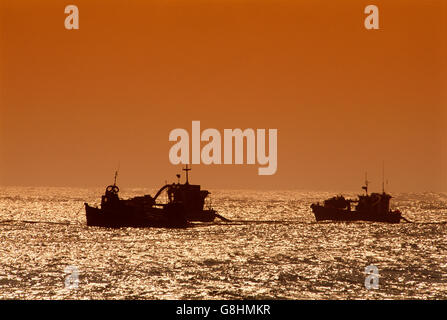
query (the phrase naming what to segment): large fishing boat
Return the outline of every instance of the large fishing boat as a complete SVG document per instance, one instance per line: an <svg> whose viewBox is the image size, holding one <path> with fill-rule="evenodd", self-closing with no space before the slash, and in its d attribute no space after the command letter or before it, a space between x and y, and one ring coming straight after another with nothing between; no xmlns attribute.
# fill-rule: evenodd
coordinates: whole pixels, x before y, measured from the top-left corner
<svg viewBox="0 0 447 320"><path fill-rule="evenodd" d="M324 201L323 204L317 203L312 203L311 208L317 221L327 220L338 221L370 221L377 222L398 223L402 220L409 221L404 218L399 210L390 210L390 200L392 197L383 190L382 193L374 193L368 194L368 180L365 181L365 185L361 188L365 190L365 195L359 195L356 200L347 199L341 195L333 197ZM352 209L352 204L354 205Z"/></svg>
<svg viewBox="0 0 447 320"><path fill-rule="evenodd" d="M118 194L120 189L116 184L117 171L115 174L115 180L113 185L109 185L101 199L101 208L93 207L85 203L87 226L114 227L157 227L180 228L189 226L192 221L212 222L216 217L228 222L229 220L221 216L212 208L210 204L205 209L205 201L210 193L206 190L201 190L200 185L195 185L189 184L188 173L191 169L187 166L182 170L186 171L186 183L180 184L180 175L177 175L178 182L164 185L154 196L148 195L139 196L128 199L121 199ZM167 201L163 202L157 201L160 196L166 190L167 197Z"/></svg>

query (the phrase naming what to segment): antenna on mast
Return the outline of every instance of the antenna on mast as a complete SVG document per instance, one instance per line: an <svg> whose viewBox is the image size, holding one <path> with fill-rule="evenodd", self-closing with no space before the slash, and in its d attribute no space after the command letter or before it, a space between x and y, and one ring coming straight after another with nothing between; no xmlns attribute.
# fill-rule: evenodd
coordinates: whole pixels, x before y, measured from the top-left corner
<svg viewBox="0 0 447 320"><path fill-rule="evenodd" d="M188 171L191 171L191 168L188 168L188 163L187 165L186 163L185 168L181 169L186 172L186 184L189 184L189 178Z"/></svg>

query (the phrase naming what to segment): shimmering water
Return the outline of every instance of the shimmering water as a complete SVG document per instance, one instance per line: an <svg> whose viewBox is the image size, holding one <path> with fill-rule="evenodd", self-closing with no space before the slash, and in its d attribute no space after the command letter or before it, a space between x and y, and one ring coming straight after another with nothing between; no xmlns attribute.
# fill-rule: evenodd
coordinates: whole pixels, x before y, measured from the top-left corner
<svg viewBox="0 0 447 320"><path fill-rule="evenodd" d="M223 215L235 221L231 223L199 224L184 230L127 228L112 230L86 226L83 201L97 204L103 189L41 188L24 188L2 187L0 193L0 298L39 299L304 299L393 299L414 298L447 299L447 194L437 193L409 194L394 194L394 208L399 208L407 218L415 222L396 225L373 223L316 223L309 206L313 201L320 201L332 195L328 193L289 191L266 192L252 191L213 191L213 206ZM365 267L372 264L378 267L379 273L379 289L365 289ZM65 288L66 266L74 266L79 272L78 289ZM124 197L147 193L154 194L154 190L132 189L120 195Z"/></svg>

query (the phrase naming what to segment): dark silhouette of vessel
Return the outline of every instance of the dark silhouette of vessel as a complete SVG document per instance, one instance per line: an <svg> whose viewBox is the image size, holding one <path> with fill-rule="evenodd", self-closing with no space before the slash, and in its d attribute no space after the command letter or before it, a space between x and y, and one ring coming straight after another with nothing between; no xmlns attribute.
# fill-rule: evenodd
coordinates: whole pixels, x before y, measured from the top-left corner
<svg viewBox="0 0 447 320"><path fill-rule="evenodd" d="M368 221L377 222L398 223L402 220L409 222L408 220L404 218L399 210L390 211L390 200L392 197L383 190L382 193L374 193L368 194L368 181L366 180L365 185L361 188L365 190L365 195L359 195L357 200L346 199L342 196L336 196L324 201L323 205L314 202L311 207L317 221L329 220L334 221ZM356 204L353 211L351 205L352 203Z"/></svg>
<svg viewBox="0 0 447 320"><path fill-rule="evenodd" d="M128 199L120 199L118 195L119 189L116 183L117 172L115 175L115 180L113 185L109 185L101 199L101 208L93 207L85 203L87 226L94 226L118 228L119 227L150 227L183 228L189 226L191 222L197 221L206 222L214 221L216 217L226 221L230 221L218 214L210 205L205 209L205 200L210 193L206 190L201 190L200 185L195 185L189 184L188 177L188 173L191 169L186 166L186 181L183 185L179 182L181 176L177 174L178 182L164 185L153 197L150 195L139 196ZM167 202L163 203L157 202L157 200L164 190L167 194Z"/></svg>

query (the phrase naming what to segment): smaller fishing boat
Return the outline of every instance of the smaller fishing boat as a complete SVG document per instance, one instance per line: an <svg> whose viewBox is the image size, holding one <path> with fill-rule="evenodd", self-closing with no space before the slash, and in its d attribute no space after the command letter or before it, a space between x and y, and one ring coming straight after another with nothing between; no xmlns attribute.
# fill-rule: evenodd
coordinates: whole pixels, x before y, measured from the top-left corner
<svg viewBox="0 0 447 320"><path fill-rule="evenodd" d="M357 200L347 199L341 195L333 197L324 201L323 204L318 203L314 203L310 206L314 214L317 221L329 220L334 221L370 221L375 222L398 223L402 220L409 222L406 218L404 218L399 210L390 210L390 200L392 197L383 190L382 193L374 193L368 194L368 180L365 181L365 185L361 188L365 190L365 195L359 195Z"/></svg>

